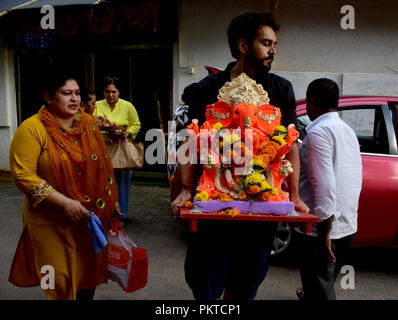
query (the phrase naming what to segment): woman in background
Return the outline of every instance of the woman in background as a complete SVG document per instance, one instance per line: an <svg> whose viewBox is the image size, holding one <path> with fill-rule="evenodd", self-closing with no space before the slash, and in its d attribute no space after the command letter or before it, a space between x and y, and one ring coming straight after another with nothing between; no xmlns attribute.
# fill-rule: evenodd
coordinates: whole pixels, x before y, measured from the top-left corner
<svg viewBox="0 0 398 320"><path fill-rule="evenodd" d="M106 119L126 128L121 134L125 138L131 141L133 141L140 130L141 124L136 110L132 103L119 98L120 92L120 83L118 78L114 77L106 77L104 80L104 95L105 99L101 100L96 103L96 108L94 112L94 116L100 116ZM119 192L119 202L123 216L120 218L123 224L127 223L128 202L132 175L132 170L119 170L115 169L114 172ZM109 143L110 138L105 135L105 141Z"/></svg>
<svg viewBox="0 0 398 320"><path fill-rule="evenodd" d="M91 115L93 114L96 107L96 97L95 93L90 90L84 90L81 95L81 106L85 112Z"/></svg>
<svg viewBox="0 0 398 320"><path fill-rule="evenodd" d="M108 277L107 262L108 257L106 249L96 254L92 236L88 227L88 221L91 217L88 209L100 219L107 232L111 216L121 213L117 203L117 189L115 185L112 165L95 118L81 111L80 104L80 89L73 75L67 69L55 69L46 79L44 94L45 105L34 115L23 122L16 131L10 147L10 160L11 172L16 185L25 195L23 207L23 230L15 253L10 272L9 281L15 285L25 287L40 285L48 267L52 268L53 272L49 274L48 288L43 287L47 299L93 299L96 286L102 283L107 283Z"/></svg>

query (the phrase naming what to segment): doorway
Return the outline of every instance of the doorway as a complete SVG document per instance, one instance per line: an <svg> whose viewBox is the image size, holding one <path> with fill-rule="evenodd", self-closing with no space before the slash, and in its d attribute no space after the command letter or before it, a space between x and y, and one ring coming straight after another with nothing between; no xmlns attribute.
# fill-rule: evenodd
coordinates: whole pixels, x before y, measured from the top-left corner
<svg viewBox="0 0 398 320"><path fill-rule="evenodd" d="M78 52L56 51L52 52L36 51L22 51L17 54L16 59L19 123L36 113L43 104L41 84L44 80L45 71L54 66L64 66L73 71L77 78L81 89L87 88L93 90L97 96L97 100L103 99L103 80L105 76L110 75L117 76L121 83L120 98L130 101L136 108L141 124L141 128L136 140L143 141L146 147L148 142L144 142L146 132L153 128L161 128L163 123L167 131L167 122L171 119L172 109L172 45L146 45L136 47L132 46L125 48L115 48L93 52ZM147 172L159 172L166 173L166 164L149 165L145 163L140 171Z"/></svg>

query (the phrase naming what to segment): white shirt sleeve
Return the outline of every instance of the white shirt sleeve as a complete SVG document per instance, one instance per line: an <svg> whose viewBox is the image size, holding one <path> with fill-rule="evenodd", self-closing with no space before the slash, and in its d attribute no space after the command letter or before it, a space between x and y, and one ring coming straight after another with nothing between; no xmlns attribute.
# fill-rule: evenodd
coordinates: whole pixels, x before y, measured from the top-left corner
<svg viewBox="0 0 398 320"><path fill-rule="evenodd" d="M324 220L334 215L334 219L337 219L336 212L336 187L335 176L333 166L333 138L327 134L327 132L315 130L308 134L306 138L307 142L306 145L308 158L306 162L306 169L309 181L312 187L314 200L314 214Z"/></svg>

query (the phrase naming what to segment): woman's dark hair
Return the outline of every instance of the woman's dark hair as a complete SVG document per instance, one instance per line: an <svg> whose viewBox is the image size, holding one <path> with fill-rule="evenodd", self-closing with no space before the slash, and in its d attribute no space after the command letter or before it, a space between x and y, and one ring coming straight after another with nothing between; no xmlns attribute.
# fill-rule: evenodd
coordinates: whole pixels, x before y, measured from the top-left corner
<svg viewBox="0 0 398 320"><path fill-rule="evenodd" d="M76 77L74 73L68 69L64 67L54 67L48 71L48 73L45 79L43 88L43 92L48 92L50 96L54 95L55 91L64 85L66 81L71 80L75 80L77 83L77 81Z"/></svg>
<svg viewBox="0 0 398 320"><path fill-rule="evenodd" d="M108 85L113 84L120 92L120 80L116 77L112 76L108 76L104 78L104 82L103 89L105 89Z"/></svg>
<svg viewBox="0 0 398 320"><path fill-rule="evenodd" d="M86 89L81 92L81 101L82 103L86 103L90 100L90 96L95 96L95 93L92 91L88 89Z"/></svg>
<svg viewBox="0 0 398 320"><path fill-rule="evenodd" d="M316 104L320 109L325 110L336 109L338 108L339 94L339 88L336 82L326 78L320 78L315 80L310 83L307 89L306 96L307 100L313 99Z"/></svg>
<svg viewBox="0 0 398 320"><path fill-rule="evenodd" d="M232 20L227 31L229 47L232 55L235 59L239 59L240 53L238 46L238 41L241 37L246 40L250 47L256 37L258 28L261 26L268 26L274 30L275 32L279 30L279 26L276 22L275 19L271 13L254 13L250 12L236 17Z"/></svg>

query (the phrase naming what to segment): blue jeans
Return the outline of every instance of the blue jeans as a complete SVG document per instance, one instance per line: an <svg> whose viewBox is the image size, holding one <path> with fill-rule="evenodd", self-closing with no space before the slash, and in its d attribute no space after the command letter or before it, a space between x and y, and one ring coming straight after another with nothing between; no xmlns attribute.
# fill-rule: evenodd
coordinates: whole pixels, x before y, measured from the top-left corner
<svg viewBox="0 0 398 320"><path fill-rule="evenodd" d="M131 182L132 178L132 174L133 170L114 170L114 173L118 189L118 195L119 193L118 200L123 214L124 215L120 218L123 219L127 218L128 206L129 195Z"/></svg>

